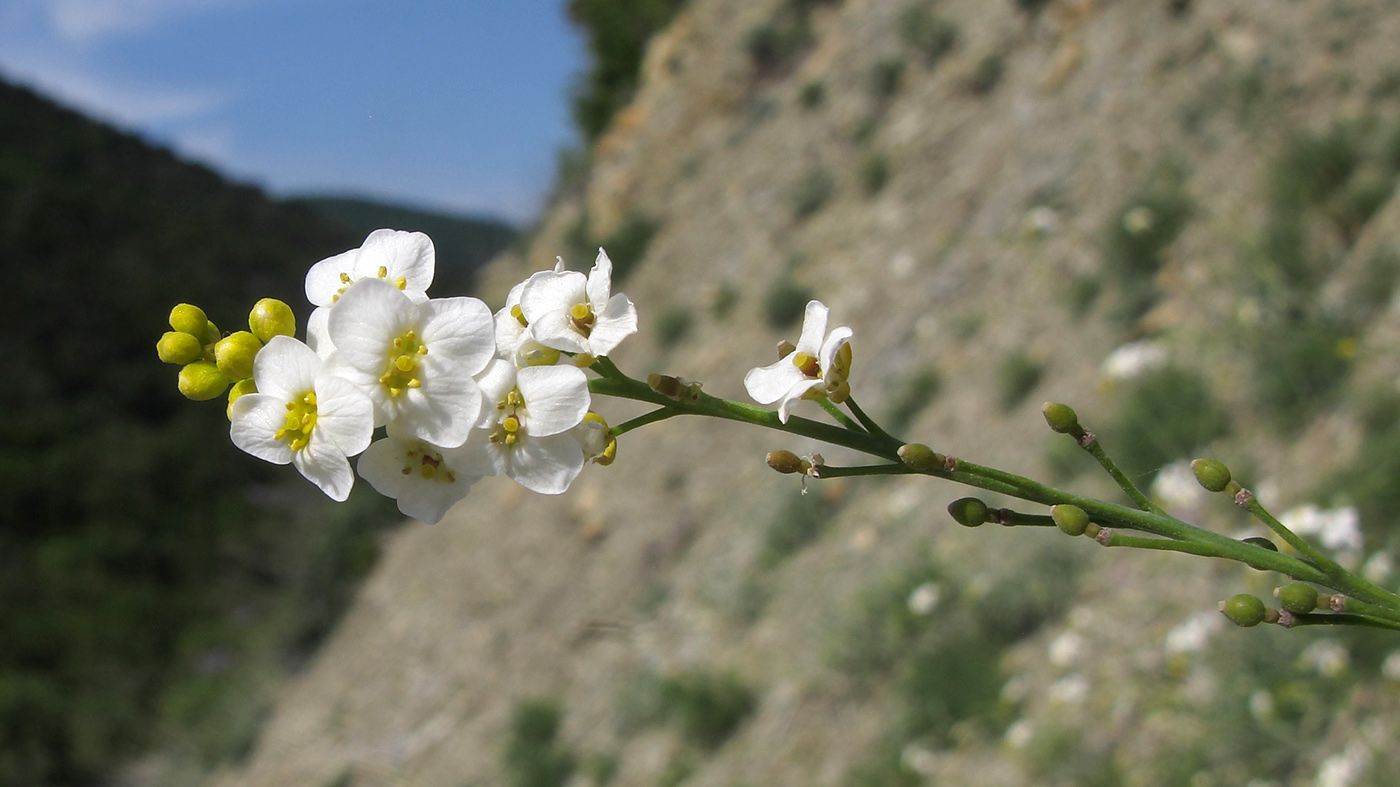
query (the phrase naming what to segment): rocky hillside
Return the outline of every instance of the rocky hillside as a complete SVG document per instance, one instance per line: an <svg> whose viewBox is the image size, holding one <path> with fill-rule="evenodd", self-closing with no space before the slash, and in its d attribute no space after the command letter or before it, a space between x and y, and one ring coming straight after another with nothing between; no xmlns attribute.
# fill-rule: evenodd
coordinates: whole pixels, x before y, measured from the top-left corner
<svg viewBox="0 0 1400 787"><path fill-rule="evenodd" d="M1193 494L1174 461L1213 453L1280 510L1309 502L1359 510L1365 539L1344 556L1388 584L1400 430L1395 389L1400 315L1390 299L1400 256L1400 201L1393 198L1400 157L1400 6L1387 0L1099 2L1092 0L692 0L649 48L640 92L593 147L588 172L564 183L530 242L486 271L483 297L499 306L509 285L563 253L577 270L600 241L613 250L644 327L614 358L636 377L657 370L703 381L708 392L743 400L742 373L771 359L776 340L795 336L802 303L818 296L855 332L854 395L888 426L945 452L1107 495L1114 493L1041 423L1040 401L1066 400L1171 510L1225 533L1257 535L1234 507ZM762 465L765 450L817 448L726 424L667 422L627 435L612 468L590 468L562 498L533 497L503 479L485 481L439 525L400 529L354 608L312 666L286 691L247 763L216 778L217 785L521 785L1278 784L1383 784L1394 771L1400 640L1380 634L1226 627L1214 604L1243 589L1265 596L1280 578L1179 556L1111 552L1055 533L955 526L942 511L960 489L920 479L815 482L807 493ZM632 411L610 403L601 407L615 424Z"/></svg>

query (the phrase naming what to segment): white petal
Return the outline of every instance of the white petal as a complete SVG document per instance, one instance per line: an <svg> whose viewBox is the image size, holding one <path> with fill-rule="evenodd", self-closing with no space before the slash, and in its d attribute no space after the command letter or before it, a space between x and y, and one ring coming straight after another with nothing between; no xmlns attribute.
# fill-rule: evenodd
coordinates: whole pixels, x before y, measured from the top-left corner
<svg viewBox="0 0 1400 787"><path fill-rule="evenodd" d="M444 355L460 364L472 375L481 372L496 353L495 321L488 307L477 298L456 297L430 300L419 306L419 333L430 354Z"/></svg>
<svg viewBox="0 0 1400 787"><path fill-rule="evenodd" d="M313 265L308 272L305 283L305 291L308 301L319 307L329 307L335 303L336 296L347 284L341 277L342 273L354 279L355 261L359 253L359 249L353 249L320 261Z"/></svg>
<svg viewBox="0 0 1400 787"><path fill-rule="evenodd" d="M525 402L525 415L522 420L527 434L536 437L558 434L572 428L582 421L589 408L591 400L586 375L583 370L572 366L525 367L518 371L516 383Z"/></svg>
<svg viewBox="0 0 1400 787"><path fill-rule="evenodd" d="M608 304L611 290L611 280L613 267L610 259L602 248L600 248L594 265L587 278L586 290L589 304L595 313L602 312Z"/></svg>
<svg viewBox="0 0 1400 787"><path fill-rule="evenodd" d="M509 476L528 489L543 494L560 494L566 490L582 469L584 462L582 450L577 441L567 433L542 437L527 437L511 449Z"/></svg>
<svg viewBox="0 0 1400 787"><path fill-rule="evenodd" d="M322 359L328 358L335 349L334 345L329 336L329 325L330 307L317 307L309 316L306 327L306 343Z"/></svg>
<svg viewBox="0 0 1400 787"><path fill-rule="evenodd" d="M357 458L356 471L363 478L378 492L385 497L398 499L405 477L403 470L406 461L404 454L405 445L403 441L389 437L374 442Z"/></svg>
<svg viewBox="0 0 1400 787"><path fill-rule="evenodd" d="M274 464L283 465L291 462L292 452L287 442L275 439L274 434L286 424L286 400L266 394L256 393L243 395L235 401L231 409L230 438L238 448L256 457Z"/></svg>
<svg viewBox="0 0 1400 787"><path fill-rule="evenodd" d="M404 514L427 524L437 524L453 505L467 496L472 485L480 477L454 473L456 480L450 483L437 479L425 479L417 475L411 475L406 478L402 492L397 498L399 510Z"/></svg>
<svg viewBox="0 0 1400 787"><path fill-rule="evenodd" d="M339 351L333 353L324 361L321 376L333 376L347 381L368 397L373 407L373 427L384 426L393 414L389 407L389 396L387 388L379 381L379 374L362 370L350 364Z"/></svg>
<svg viewBox="0 0 1400 787"><path fill-rule="evenodd" d="M322 364L321 360L313 350L305 344L288 336L274 336L257 354L254 361L254 382L258 392L276 397L284 404L299 398L314 389L314 382Z"/></svg>
<svg viewBox="0 0 1400 787"><path fill-rule="evenodd" d="M509 306L497 312L494 317L495 340L497 356L501 358L513 359L516 353L522 337L527 328L523 325L511 314Z"/></svg>
<svg viewBox="0 0 1400 787"><path fill-rule="evenodd" d="M590 332L589 341L592 354L596 356L607 356L626 337L637 332L638 328L637 313L635 307L627 296L619 293L608 301L606 309L596 316L596 321Z"/></svg>
<svg viewBox="0 0 1400 787"><path fill-rule="evenodd" d="M462 445L476 423L483 405L481 392L472 377L463 367L449 360L436 358L431 353L420 360L419 373L422 387L406 389L402 395L390 402L391 418L397 418L405 430L418 438L435 445L450 448Z"/></svg>
<svg viewBox="0 0 1400 787"><path fill-rule="evenodd" d="M546 313L531 321L530 330L534 335L536 341L548 347L568 352L584 353L591 352L590 341L577 331L568 312L564 309Z"/></svg>
<svg viewBox="0 0 1400 787"><path fill-rule="evenodd" d="M579 444L587 460L600 456L606 448L608 443L608 430L603 424L593 420L587 420L582 422L568 432Z"/></svg>
<svg viewBox="0 0 1400 787"><path fill-rule="evenodd" d="M370 442L374 426L374 406L372 401L360 388L344 378L324 373L318 377L315 388L317 405L316 431L322 432L347 456L353 456L366 449Z"/></svg>
<svg viewBox="0 0 1400 787"><path fill-rule="evenodd" d="M316 484L329 497L339 503L347 499L353 484L354 477L347 459L330 440L313 431L308 445L302 449L292 453L292 463L304 477Z"/></svg>
<svg viewBox="0 0 1400 787"><path fill-rule="evenodd" d="M779 419L783 424L788 421L792 408L802 400L802 396L808 391L823 386L822 380L808 379L804 377L804 381L793 387L783 398L779 406Z"/></svg>
<svg viewBox="0 0 1400 787"><path fill-rule="evenodd" d="M380 374L387 368L392 341L416 326L418 309L404 294L391 285L377 279L362 279L349 288L340 298L329 319L329 334L336 348L350 364L364 371Z"/></svg>
<svg viewBox="0 0 1400 787"><path fill-rule="evenodd" d="M379 267L384 267L387 273L386 280L397 287L395 279L402 277L406 280L405 293L425 295L433 280L435 269L435 251L431 238L420 232L410 232L387 229L380 229L371 233L361 247L355 270L355 278L378 278Z"/></svg>
<svg viewBox="0 0 1400 787"><path fill-rule="evenodd" d="M483 405L477 425L481 428L493 427L498 421L497 404L504 402L508 394L515 388L517 370L514 364L502 359L496 359L489 364L484 372L476 376L476 382L481 392Z"/></svg>
<svg viewBox="0 0 1400 787"><path fill-rule="evenodd" d="M832 368L836 354L853 336L853 331L848 327L842 326L833 330L822 345L819 360L819 364L823 373Z"/></svg>
<svg viewBox="0 0 1400 787"><path fill-rule="evenodd" d="M805 353L815 358L819 356L826 329L828 317L828 307L816 300L811 300L806 307L800 337L796 345L796 351Z"/></svg>
<svg viewBox="0 0 1400 787"><path fill-rule="evenodd" d="M520 305L523 313L529 323L533 325L547 313L561 310L567 312L571 306L587 302L586 278L582 273L568 271L557 273L549 271L542 271L534 274L526 282L522 291Z"/></svg>
<svg viewBox="0 0 1400 787"><path fill-rule="evenodd" d="M478 429L479 434L475 432L459 450L452 466L459 469L467 474L475 477L496 476L508 472L510 467L510 449L503 445L490 442L485 433Z"/></svg>
<svg viewBox="0 0 1400 787"><path fill-rule="evenodd" d="M776 402L784 396L796 385L809 379L793 363L790 355L768 366L751 369L744 378L745 387L750 396L758 403L767 405Z"/></svg>

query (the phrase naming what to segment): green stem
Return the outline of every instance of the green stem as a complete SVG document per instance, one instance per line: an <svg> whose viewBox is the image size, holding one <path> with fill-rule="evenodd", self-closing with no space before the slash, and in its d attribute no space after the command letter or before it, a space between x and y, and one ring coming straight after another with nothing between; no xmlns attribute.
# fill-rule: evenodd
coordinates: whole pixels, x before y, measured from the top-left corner
<svg viewBox="0 0 1400 787"><path fill-rule="evenodd" d="M1166 515L1164 511L1147 497L1122 471L1103 449L1096 436L1091 433L1086 433L1085 440L1080 443L1083 448L1095 458L1103 469L1110 475L1120 488L1133 500L1137 507L1145 511L1162 515Z"/></svg>
<svg viewBox="0 0 1400 787"><path fill-rule="evenodd" d="M1385 590L1351 573L1289 529L1264 508L1253 493L1242 489L1236 496L1236 502L1257 519L1266 525L1287 543L1318 566L1334 582L1328 586L1340 590L1346 595L1367 601L1382 607L1400 612L1400 596Z"/></svg>
<svg viewBox="0 0 1400 787"><path fill-rule="evenodd" d="M1041 526L1056 527L1056 524L1049 515L1023 513L1006 508L1001 508L992 512L997 516L994 522L1003 526Z"/></svg>
<svg viewBox="0 0 1400 787"><path fill-rule="evenodd" d="M869 433L881 436L890 436L884 430L860 408L853 397L848 396L845 403L852 412Z"/></svg>
<svg viewBox="0 0 1400 787"><path fill-rule="evenodd" d="M823 409L839 423L850 431L864 432L869 430L864 429L839 410L836 406L827 399L823 399L819 401Z"/></svg>
<svg viewBox="0 0 1400 787"><path fill-rule="evenodd" d="M901 464L881 464L879 465L855 466L847 466L843 467L823 465L815 471L814 477L821 479L826 479L842 477L892 475L905 475L914 474L913 470Z"/></svg>
<svg viewBox="0 0 1400 787"><path fill-rule="evenodd" d="M1154 538L1128 535L1116 530L1108 529L1106 535L1103 530L1096 540L1101 544L1108 547L1129 547L1133 548L1176 552L1211 557L1220 557L1213 547L1188 541L1182 541L1160 538Z"/></svg>
<svg viewBox="0 0 1400 787"><path fill-rule="evenodd" d="M1340 613L1332 614L1303 614L1293 616L1292 626L1325 625L1345 625L1384 628L1394 630L1400 630L1400 623L1366 616Z"/></svg>
<svg viewBox="0 0 1400 787"><path fill-rule="evenodd" d="M667 419L681 413L669 407L661 407L611 428L609 432L610 436L615 438L635 429L645 425Z"/></svg>
<svg viewBox="0 0 1400 787"><path fill-rule="evenodd" d="M1368 603L1351 597L1342 596L1342 611L1373 617L1387 619L1400 625L1400 613L1381 606Z"/></svg>

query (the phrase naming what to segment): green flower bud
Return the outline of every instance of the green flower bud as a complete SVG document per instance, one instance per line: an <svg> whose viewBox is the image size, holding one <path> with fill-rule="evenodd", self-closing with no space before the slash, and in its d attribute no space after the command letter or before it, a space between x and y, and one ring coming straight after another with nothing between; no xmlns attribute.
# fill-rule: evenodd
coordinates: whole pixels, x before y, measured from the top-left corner
<svg viewBox="0 0 1400 787"><path fill-rule="evenodd" d="M1312 612L1317 609L1318 593L1313 586L1301 582L1294 582L1279 588L1275 590L1275 597L1278 598L1283 608L1295 614L1303 614Z"/></svg>
<svg viewBox="0 0 1400 787"><path fill-rule="evenodd" d="M251 333L244 331L238 331L216 342L215 351L217 367L231 380L240 380L252 377L255 357L263 344Z"/></svg>
<svg viewBox="0 0 1400 787"><path fill-rule="evenodd" d="M1079 536L1084 534L1090 523L1088 514L1079 507L1068 504L1061 504L1051 508L1051 517L1059 529L1066 534L1072 536Z"/></svg>
<svg viewBox="0 0 1400 787"><path fill-rule="evenodd" d="M967 527L976 527L987 522L990 512L986 504L979 499L969 497L956 500L949 504L948 511L954 520Z"/></svg>
<svg viewBox="0 0 1400 787"><path fill-rule="evenodd" d="M166 363L184 365L200 359L203 351L202 345L193 335L180 331L169 331L163 334L156 347L160 360Z"/></svg>
<svg viewBox="0 0 1400 787"><path fill-rule="evenodd" d="M169 325L176 331L190 334L195 337L203 337L207 321L206 313L200 308L191 304L181 303L173 308L169 316Z"/></svg>
<svg viewBox="0 0 1400 787"><path fill-rule="evenodd" d="M252 393L256 393L256 387L253 380L250 378L240 380L232 385L229 390L228 397L228 405L226 411L227 415L231 421L232 406L237 399L246 394Z"/></svg>
<svg viewBox="0 0 1400 787"><path fill-rule="evenodd" d="M1079 429L1079 423L1075 411L1067 405L1059 403L1046 402L1041 409L1047 423L1054 432L1061 433L1072 433Z"/></svg>
<svg viewBox="0 0 1400 787"><path fill-rule="evenodd" d="M272 337L277 335L294 336L296 329L296 320L291 308L285 302L272 298L263 298L255 304L249 315L249 327L252 334L262 343L267 343Z"/></svg>
<svg viewBox="0 0 1400 787"><path fill-rule="evenodd" d="M672 376L653 373L648 376L647 383L650 388L660 394L677 400L681 395L683 387L679 379Z"/></svg>
<svg viewBox="0 0 1400 787"><path fill-rule="evenodd" d="M206 321L205 328L201 338L202 342L206 347L210 347L218 342L222 336L221 332L215 324L211 321Z"/></svg>
<svg viewBox="0 0 1400 787"><path fill-rule="evenodd" d="M898 449L897 453L902 462L909 467L916 470L926 470L943 464L943 458L926 445L915 443L910 443L902 446Z"/></svg>
<svg viewBox="0 0 1400 787"><path fill-rule="evenodd" d="M803 460L794 453L786 450L777 450L767 453L765 462L774 470L783 474L793 474L805 471Z"/></svg>
<svg viewBox="0 0 1400 787"><path fill-rule="evenodd" d="M1213 492L1219 492L1224 491L1231 481L1231 473L1223 463L1213 459L1196 459L1191 462L1191 467L1200 485L1207 490Z"/></svg>
<svg viewBox="0 0 1400 787"><path fill-rule="evenodd" d="M1239 594L1226 601L1221 602L1220 609L1232 622L1241 627L1252 627L1265 620L1266 614L1266 609L1262 600L1249 594Z"/></svg>
<svg viewBox="0 0 1400 787"><path fill-rule="evenodd" d="M179 373L178 386L180 391L186 398L196 401L205 401L221 395L228 386L230 382L214 363L206 361L197 361L184 366Z"/></svg>

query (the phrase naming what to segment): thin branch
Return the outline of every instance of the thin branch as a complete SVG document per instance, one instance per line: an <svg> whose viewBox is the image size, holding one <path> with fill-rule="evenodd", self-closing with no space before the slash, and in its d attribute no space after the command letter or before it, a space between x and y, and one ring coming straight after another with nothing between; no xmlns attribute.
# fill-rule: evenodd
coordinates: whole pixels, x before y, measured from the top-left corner
<svg viewBox="0 0 1400 787"><path fill-rule="evenodd" d="M821 399L819 402L822 408L834 419L848 430L864 433L869 430L864 429L839 410L839 408L827 399Z"/></svg>
<svg viewBox="0 0 1400 787"><path fill-rule="evenodd" d="M852 412L869 433L880 436L890 437L879 425L863 411L858 405L853 397L848 396L845 403Z"/></svg>

